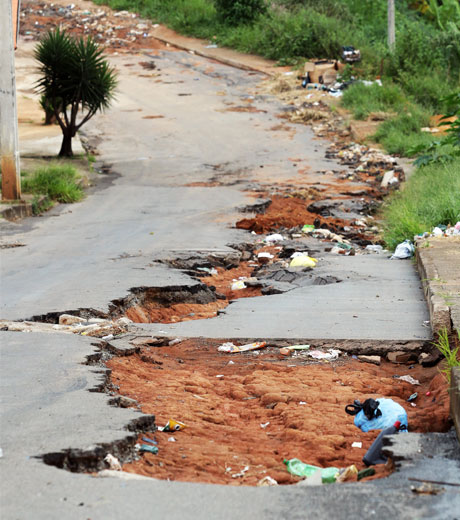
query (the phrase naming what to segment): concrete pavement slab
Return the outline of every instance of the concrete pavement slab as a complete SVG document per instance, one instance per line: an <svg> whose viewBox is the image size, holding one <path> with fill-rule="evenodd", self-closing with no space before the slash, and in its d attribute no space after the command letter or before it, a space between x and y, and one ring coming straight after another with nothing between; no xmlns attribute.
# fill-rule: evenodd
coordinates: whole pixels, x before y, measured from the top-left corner
<svg viewBox="0 0 460 520"><path fill-rule="evenodd" d="M371 482L312 487L288 486L261 488L223 486L161 481L127 481L73 473L42 463L40 456L73 448L87 451L104 442L103 454L114 450L109 445L133 435L124 426L132 420L143 416L139 412L107 406L108 395L90 391L102 381L95 367L82 364L93 350L91 339L78 336L42 335L1 332L0 337L2 344L1 382L3 400L1 446L4 454L0 461L2 518L33 520L109 518L114 520L160 518L183 520L202 518L222 519L255 517L264 519L301 518L313 510L318 518L344 519L353 516L368 518L427 518L453 520L460 505L460 495L457 488L446 486L440 495L417 496L411 490L408 477L460 482L459 449L453 434L433 434L426 436L415 434L399 435L394 450L399 459L409 458L409 462L400 459L401 470L386 479ZM123 458L122 449L114 454Z"/></svg>

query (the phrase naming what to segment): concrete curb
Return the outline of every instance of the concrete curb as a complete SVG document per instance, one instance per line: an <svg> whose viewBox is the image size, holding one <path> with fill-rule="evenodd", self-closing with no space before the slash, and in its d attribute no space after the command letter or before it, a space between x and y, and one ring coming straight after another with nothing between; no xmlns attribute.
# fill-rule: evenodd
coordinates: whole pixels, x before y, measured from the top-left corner
<svg viewBox="0 0 460 520"><path fill-rule="evenodd" d="M460 443L460 367L455 367L451 369L451 385L449 390L450 396L450 410L451 414L457 433L457 438Z"/></svg>
<svg viewBox="0 0 460 520"><path fill-rule="evenodd" d="M39 198L33 203L28 201L16 201L9 205L5 208L0 210L0 216L9 221L15 221L23 218L30 217L34 215L34 206L38 209L38 213L42 212L40 209L43 204L47 204L51 201L47 195L44 195ZM25 196L30 198L29 194Z"/></svg>
<svg viewBox="0 0 460 520"><path fill-rule="evenodd" d="M437 285L435 281L440 278L435 263L430 260L425 253L423 244L419 243L415 252L418 271L420 276L425 296L429 310L431 326L434 334L445 328L449 334L451 331L451 325L450 310L442 298L437 293Z"/></svg>
<svg viewBox="0 0 460 520"><path fill-rule="evenodd" d="M445 328L449 334L456 330L460 330L460 266L460 237L453 236L451 237L431 237L418 240L415 254L418 269L429 309L431 326L434 334Z"/></svg>
<svg viewBox="0 0 460 520"><path fill-rule="evenodd" d="M0 210L0 216L5 219L9 221L14 221L23 218L32 216L33 214L32 204L28 202L23 202L19 201L5 208Z"/></svg>
<svg viewBox="0 0 460 520"><path fill-rule="evenodd" d="M164 26L161 25L152 31L151 36L163 43L168 44L179 49L194 53L197 55L243 70L257 72L270 76L274 76L278 72L282 72L285 68L276 66L276 62L256 55L246 55L225 47L207 48L205 40L180 35Z"/></svg>

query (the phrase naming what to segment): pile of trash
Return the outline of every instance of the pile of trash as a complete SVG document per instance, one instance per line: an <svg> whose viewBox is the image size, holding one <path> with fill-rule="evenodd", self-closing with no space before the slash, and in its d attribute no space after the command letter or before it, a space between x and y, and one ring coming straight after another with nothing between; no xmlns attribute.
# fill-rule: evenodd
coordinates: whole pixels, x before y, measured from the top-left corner
<svg viewBox="0 0 460 520"><path fill-rule="evenodd" d="M422 234L415 236L414 239L415 240L422 238L435 237L439 238L440 237L460 236L460 220L454 225L442 225L440 224L432 229L431 232L426 232Z"/></svg>
<svg viewBox="0 0 460 520"><path fill-rule="evenodd" d="M388 457L382 452L383 444L383 438L388 435L394 435L402 432L407 434L408 422L407 414L403 407L391 399L383 398L376 400L370 398L361 403L358 399L344 408L347 414L354 416L354 424L364 432L375 430L381 430L379 434L361 460L367 468L358 471L355 463L345 468L329 467L323 468L305 463L296 458L284 461L289 472L293 475L304 478L299 484L310 486L360 480L375 474L375 469L370 466L388 463ZM354 442L351 448L362 448L362 442ZM416 398L416 393L408 399Z"/></svg>
<svg viewBox="0 0 460 520"><path fill-rule="evenodd" d="M148 21L139 19L137 14L124 11L113 12L108 9L98 7L93 9L78 9L75 4L64 5L42 2L37 3L28 0L21 2L20 27L20 34L27 40L38 40L43 32L54 29L58 23L62 28L76 35L93 36L98 43L113 51L140 46L152 46L151 29L157 26Z"/></svg>
<svg viewBox="0 0 460 520"><path fill-rule="evenodd" d="M414 242L425 238L434 237L438 238L445 237L460 236L460 221L453 225L442 225L440 224L432 229L431 232L427 232L414 236ZM397 245L394 253L391 257L391 259L402 259L411 258L415 253L415 246L413 242L408 239Z"/></svg>
<svg viewBox="0 0 460 520"><path fill-rule="evenodd" d="M78 334L84 336L97 337L107 341L112 339L117 335L127 332L129 325L133 323L130 319L124 317L114 320L98 318L83 318L75 315L65 314L59 315L59 320L57 324L29 321L16 321L0 320L0 328L3 330L23 332L37 332Z"/></svg>

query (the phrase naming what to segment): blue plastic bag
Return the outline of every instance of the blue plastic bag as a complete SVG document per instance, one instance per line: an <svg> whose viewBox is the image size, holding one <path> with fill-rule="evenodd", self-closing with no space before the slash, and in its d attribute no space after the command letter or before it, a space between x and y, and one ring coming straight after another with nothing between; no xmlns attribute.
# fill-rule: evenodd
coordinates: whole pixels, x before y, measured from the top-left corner
<svg viewBox="0 0 460 520"><path fill-rule="evenodd" d="M383 414L378 417L376 417L371 420L368 419L362 410L355 415L354 424L364 432L367 432L371 430L384 429L393 425L397 421L401 421L401 426L405 425L407 429L408 422L407 413L403 407L391 399L382 398L378 398L379 405L378 408Z"/></svg>

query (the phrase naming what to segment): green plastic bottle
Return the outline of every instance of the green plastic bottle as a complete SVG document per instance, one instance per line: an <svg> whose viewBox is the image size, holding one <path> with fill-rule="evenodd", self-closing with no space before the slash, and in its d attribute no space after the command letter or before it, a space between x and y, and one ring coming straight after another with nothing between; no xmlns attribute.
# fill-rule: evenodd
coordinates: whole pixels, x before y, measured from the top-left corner
<svg viewBox="0 0 460 520"><path fill-rule="evenodd" d="M307 478L311 476L319 470L321 470L322 483L334 483L336 480L336 476L340 470L334 467L322 468L304 463L298 459L294 458L295 459L285 460L283 461L286 465L289 472L293 475Z"/></svg>

